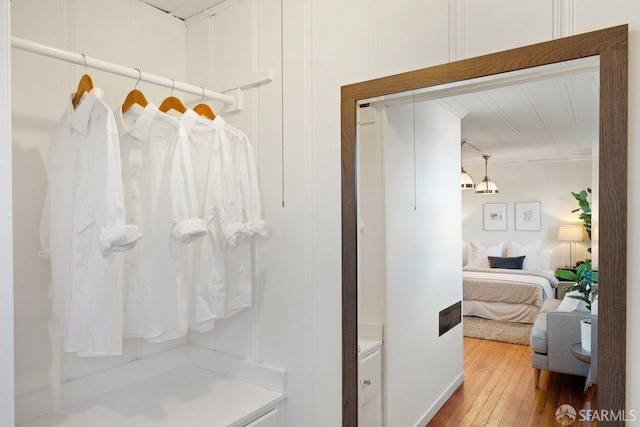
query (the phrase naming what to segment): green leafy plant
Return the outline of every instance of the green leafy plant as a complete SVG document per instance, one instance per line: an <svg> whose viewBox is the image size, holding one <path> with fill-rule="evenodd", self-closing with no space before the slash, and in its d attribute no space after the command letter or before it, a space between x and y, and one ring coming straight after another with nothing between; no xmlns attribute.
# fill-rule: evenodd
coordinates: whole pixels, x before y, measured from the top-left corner
<svg viewBox="0 0 640 427"><path fill-rule="evenodd" d="M590 260L587 260L578 266L575 273L573 271L558 269L555 273L557 277L570 281L575 282L575 285L565 288L566 292L578 291L581 295L570 295L570 297L584 301L589 311L591 310L591 303L597 294L597 290L593 288L594 281L597 284L598 277L598 273L593 271Z"/></svg>
<svg viewBox="0 0 640 427"><path fill-rule="evenodd" d="M570 281L575 282L575 285L564 288L566 292L578 291L580 295L569 295L572 298L578 299L585 302L588 309L591 310L591 303L597 294L597 290L593 288L593 284L598 282L598 273L592 270L591 260L587 260L579 264L575 272L569 270L557 269L555 273L556 277ZM573 210L572 213L581 212L579 216L587 233L589 240L591 240L591 207L588 198L592 191L590 187L577 193L571 192L572 196L578 201L579 208ZM587 251L591 254L591 247L587 247Z"/></svg>
<svg viewBox="0 0 640 427"><path fill-rule="evenodd" d="M587 233L589 240L591 240L591 210L590 203L588 199L589 196L592 192L591 188L587 188L586 190L583 190L578 193L571 192L572 196L578 201L579 208L572 210L572 213L581 212L578 218L583 221L583 225ZM591 246L586 250L591 254Z"/></svg>

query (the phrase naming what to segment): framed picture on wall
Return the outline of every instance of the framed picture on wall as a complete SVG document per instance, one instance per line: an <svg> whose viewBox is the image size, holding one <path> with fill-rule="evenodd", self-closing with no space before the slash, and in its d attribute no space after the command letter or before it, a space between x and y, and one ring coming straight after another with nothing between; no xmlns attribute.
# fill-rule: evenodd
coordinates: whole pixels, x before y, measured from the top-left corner
<svg viewBox="0 0 640 427"><path fill-rule="evenodd" d="M541 206L540 202L515 202L515 230L520 231L541 231Z"/></svg>
<svg viewBox="0 0 640 427"><path fill-rule="evenodd" d="M485 203L483 206L483 229L486 231L507 231L507 203Z"/></svg>

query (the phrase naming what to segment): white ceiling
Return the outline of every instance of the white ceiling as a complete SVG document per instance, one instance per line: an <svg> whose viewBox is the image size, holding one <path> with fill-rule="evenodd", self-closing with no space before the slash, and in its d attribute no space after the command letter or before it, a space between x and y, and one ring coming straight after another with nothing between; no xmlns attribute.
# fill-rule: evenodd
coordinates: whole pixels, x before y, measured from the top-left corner
<svg viewBox="0 0 640 427"><path fill-rule="evenodd" d="M592 149L598 140L599 92L598 59L587 58L576 61L438 86L362 101L366 103L382 102L388 107L396 105L433 100L462 118L461 138L470 144L462 147L463 165L484 164L482 154L491 155L490 163L497 164L531 162L563 161L588 158L592 157Z"/></svg>
<svg viewBox="0 0 640 427"><path fill-rule="evenodd" d="M184 20L206 9L224 2L226 0L143 0L143 2L171 14L172 15Z"/></svg>
<svg viewBox="0 0 640 427"><path fill-rule="evenodd" d="M450 99L469 112L462 118L462 138L485 153L492 156L490 163L516 163L524 161L549 161L592 157L592 148L598 139L599 91L598 73L594 71L549 79L456 96ZM464 146L462 152L465 164L479 164L484 163L480 153L472 148Z"/></svg>

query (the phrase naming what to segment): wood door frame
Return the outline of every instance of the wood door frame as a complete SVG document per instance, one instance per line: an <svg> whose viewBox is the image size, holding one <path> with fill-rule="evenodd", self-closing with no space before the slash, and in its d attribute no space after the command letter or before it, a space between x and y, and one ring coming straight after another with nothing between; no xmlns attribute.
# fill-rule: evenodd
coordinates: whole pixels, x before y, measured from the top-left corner
<svg viewBox="0 0 640 427"><path fill-rule="evenodd" d="M342 386L343 426L357 427L358 418L357 281L356 117L357 101L443 84L572 60L596 55L600 56L599 203L600 216L599 265L599 281L604 284L599 290L598 367L598 408L617 411L625 409L626 353L627 187L628 33L628 24L522 47L353 84L341 87L342 238ZM620 422L600 422L599 425L624 425Z"/></svg>

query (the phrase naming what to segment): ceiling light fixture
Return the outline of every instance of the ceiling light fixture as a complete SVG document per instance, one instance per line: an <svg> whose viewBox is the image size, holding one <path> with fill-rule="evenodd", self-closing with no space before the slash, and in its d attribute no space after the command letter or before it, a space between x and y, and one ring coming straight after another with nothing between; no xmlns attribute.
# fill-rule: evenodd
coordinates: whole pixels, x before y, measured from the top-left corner
<svg viewBox="0 0 640 427"><path fill-rule="evenodd" d="M473 189L475 185L475 184L471 176L465 171L463 167L461 167L461 188L462 190Z"/></svg>
<svg viewBox="0 0 640 427"><path fill-rule="evenodd" d="M490 180L488 176L488 159L492 156L484 154L482 156L485 161L485 176L483 180L475 186L475 190L476 194L484 195L495 194L500 193L495 183Z"/></svg>
<svg viewBox="0 0 640 427"><path fill-rule="evenodd" d="M475 186L475 184L472 177L465 171L463 166L462 163L462 154L461 156L461 190L473 189ZM469 145L466 140L462 140L461 147L467 144Z"/></svg>

